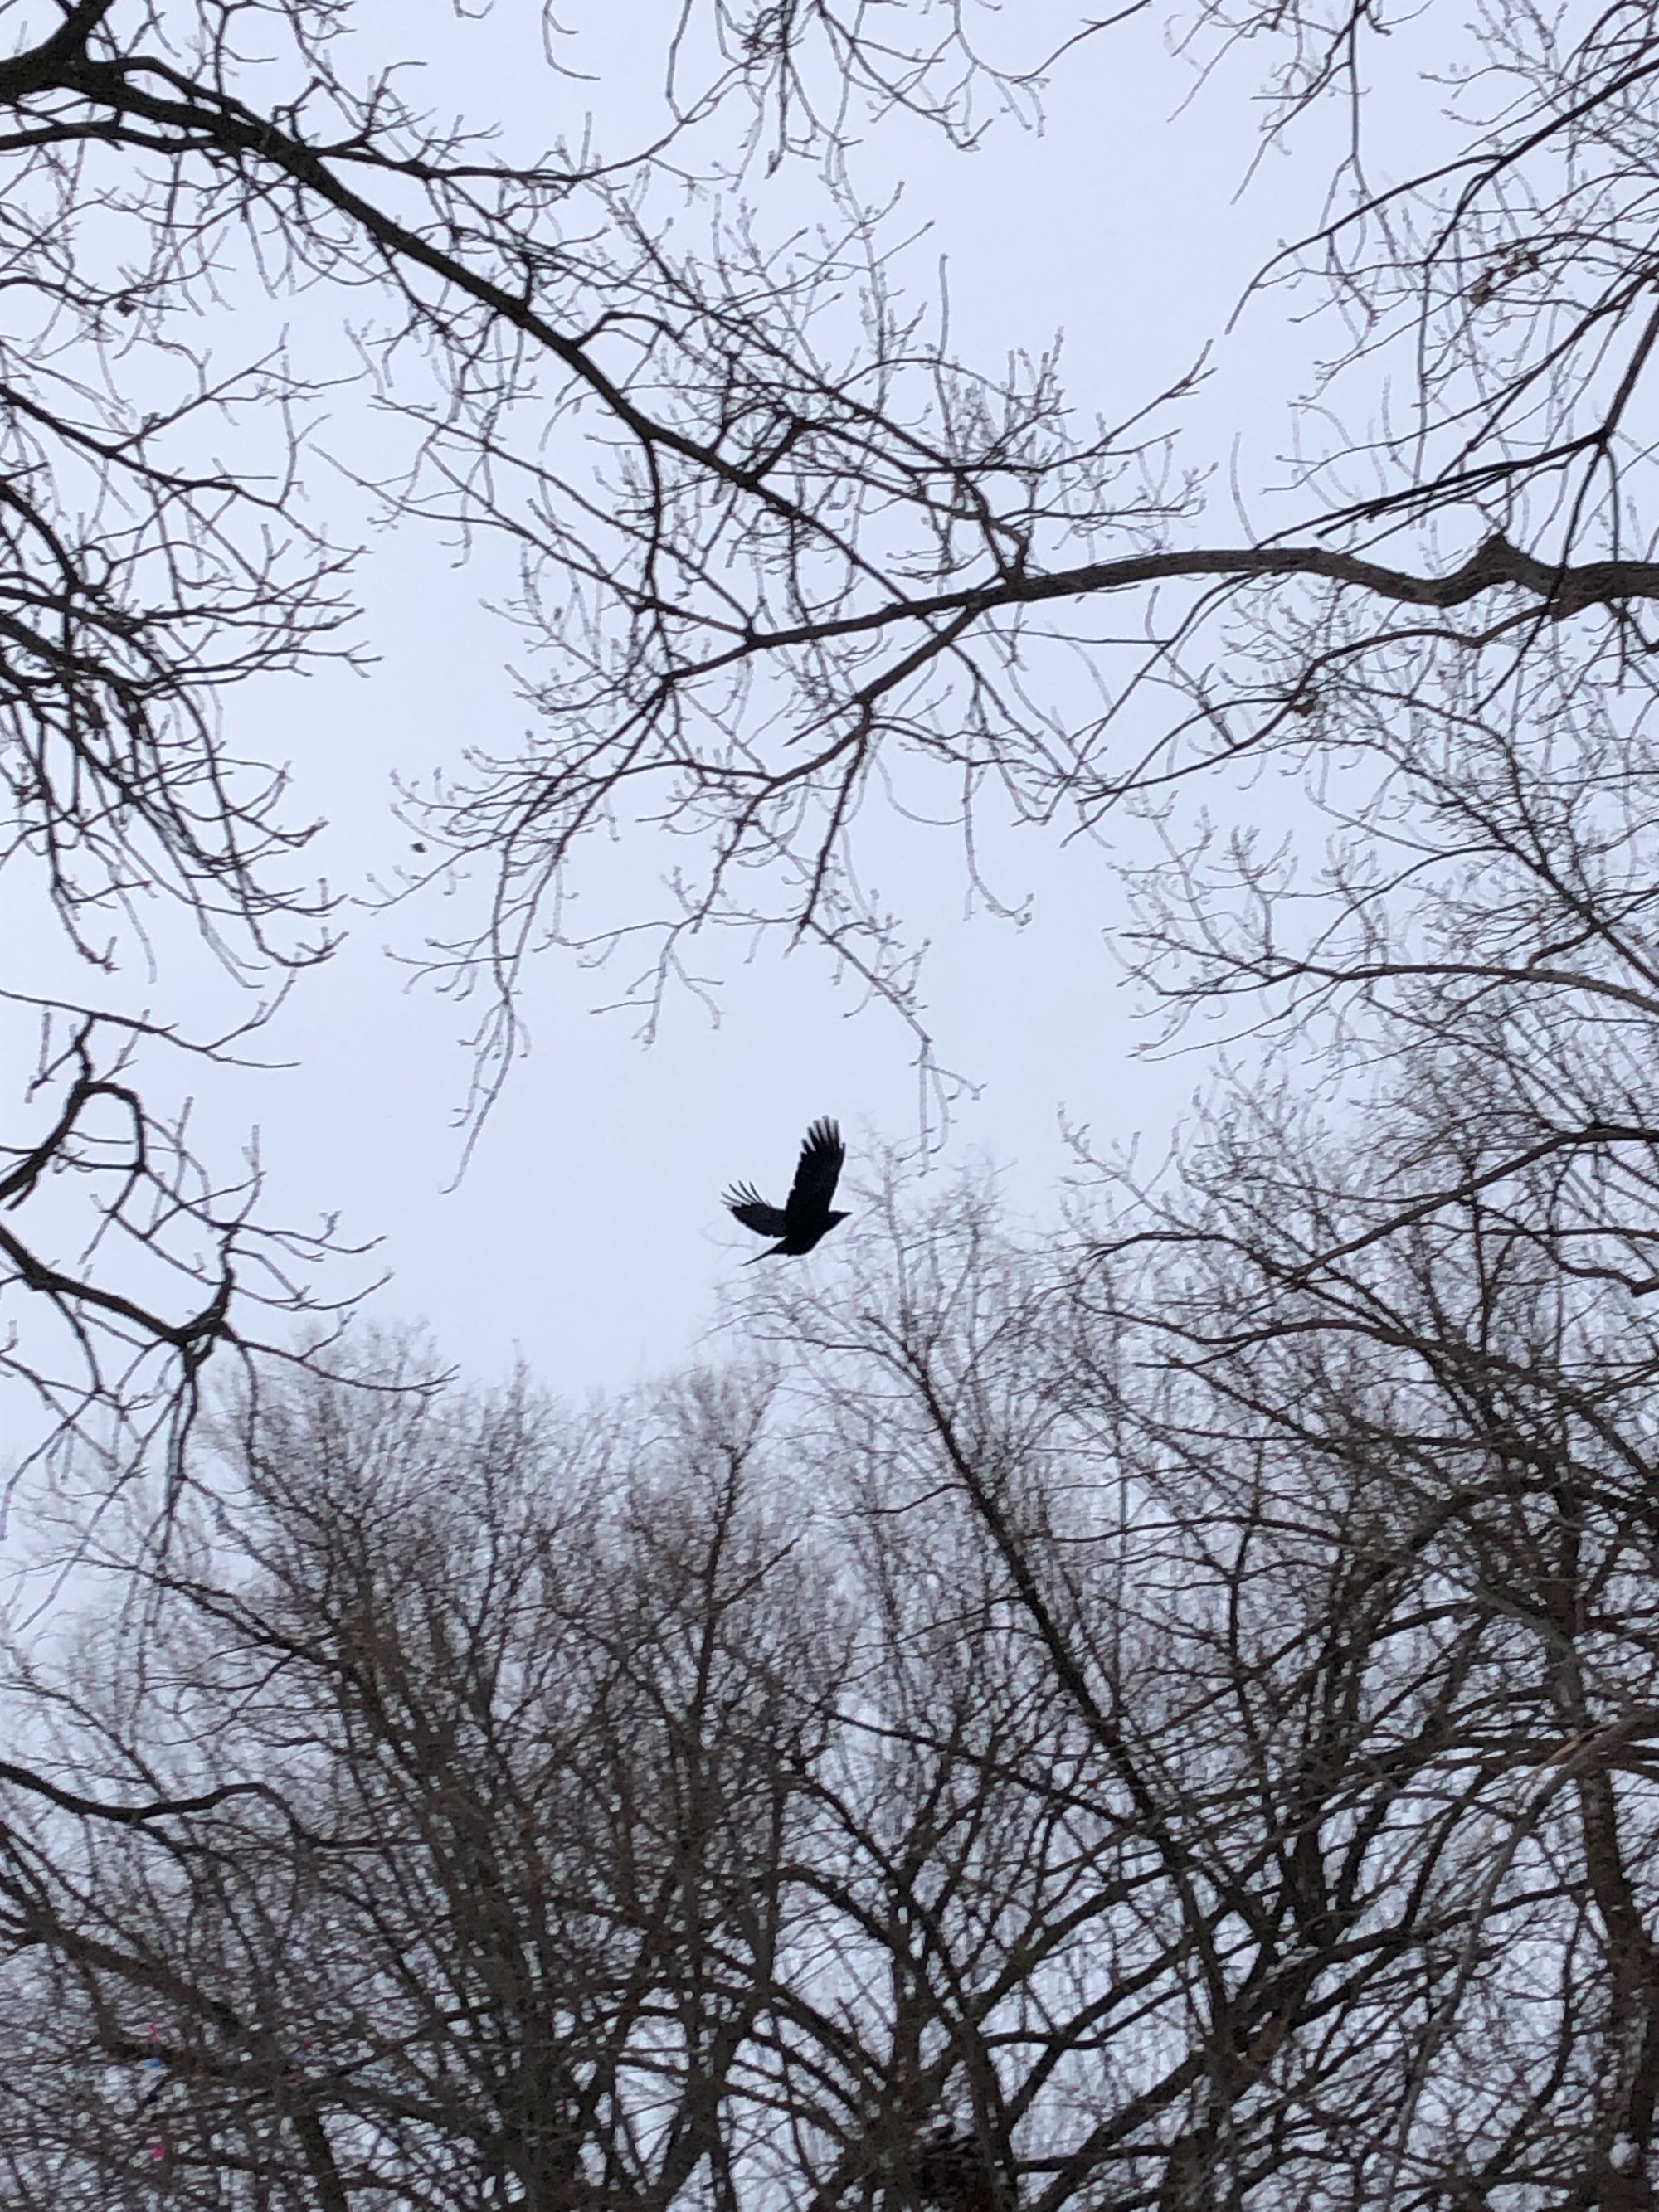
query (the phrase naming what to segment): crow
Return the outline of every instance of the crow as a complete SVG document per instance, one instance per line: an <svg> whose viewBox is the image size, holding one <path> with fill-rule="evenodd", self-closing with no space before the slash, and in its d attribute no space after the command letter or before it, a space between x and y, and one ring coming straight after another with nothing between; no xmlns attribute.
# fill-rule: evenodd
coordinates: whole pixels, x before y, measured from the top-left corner
<svg viewBox="0 0 1659 2212"><path fill-rule="evenodd" d="M811 1125L805 1139L788 1200L783 1209L769 1205L750 1184L738 1184L725 1195L724 1203L744 1226L779 1241L754 1258L805 1254L848 1215L830 1206L846 1155L836 1121L823 1117Z"/></svg>

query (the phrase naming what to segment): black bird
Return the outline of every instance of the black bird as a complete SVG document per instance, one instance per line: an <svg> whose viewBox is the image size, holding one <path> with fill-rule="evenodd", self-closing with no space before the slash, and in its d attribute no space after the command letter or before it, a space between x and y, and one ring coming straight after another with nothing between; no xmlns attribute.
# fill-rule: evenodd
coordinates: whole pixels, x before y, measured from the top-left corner
<svg viewBox="0 0 1659 2212"><path fill-rule="evenodd" d="M738 1221L758 1234L781 1240L754 1258L805 1255L848 1215L830 1206L846 1156L837 1122L823 1117L811 1125L804 1142L788 1200L783 1209L771 1206L749 1184L738 1184L725 1195L724 1201Z"/></svg>

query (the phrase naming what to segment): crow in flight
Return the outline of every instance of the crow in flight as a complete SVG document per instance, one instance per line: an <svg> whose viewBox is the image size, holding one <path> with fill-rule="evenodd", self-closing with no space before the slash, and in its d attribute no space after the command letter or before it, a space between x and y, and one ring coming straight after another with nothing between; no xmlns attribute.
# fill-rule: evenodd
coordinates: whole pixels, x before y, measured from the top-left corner
<svg viewBox="0 0 1659 2212"><path fill-rule="evenodd" d="M822 1118L809 1127L787 1205L781 1209L766 1203L750 1184L738 1184L726 1194L724 1201L738 1221L757 1233L781 1240L754 1257L805 1255L848 1215L830 1206L846 1155L836 1121Z"/></svg>

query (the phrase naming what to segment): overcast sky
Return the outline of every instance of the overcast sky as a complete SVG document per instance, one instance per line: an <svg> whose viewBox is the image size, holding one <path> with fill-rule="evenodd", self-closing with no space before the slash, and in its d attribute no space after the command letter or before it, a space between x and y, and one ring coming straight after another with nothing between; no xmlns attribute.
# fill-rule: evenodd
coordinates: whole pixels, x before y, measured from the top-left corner
<svg viewBox="0 0 1659 2212"><path fill-rule="evenodd" d="M339 1207L346 1233L381 1239L381 1315L428 1322L447 1353L477 1375L495 1374L517 1353L562 1392L614 1387L694 1355L752 1242L721 1211L721 1188L741 1177L781 1198L808 1120L838 1115L854 1152L918 1139L914 1043L892 1016L856 1004L819 955L710 948L722 985L718 1023L690 996L673 1000L648 1050L632 1016L594 1011L624 978L584 974L557 953L532 968L523 1006L532 1042L458 1187L454 1114L468 1084L461 1013L392 959L445 924L441 893L409 909L347 912L350 940L330 966L307 976L270 1043L296 1068L203 1092L204 1114L220 1143L257 1118L274 1189L290 1218ZM988 367L1065 331L1065 381L1079 410L1121 416L1189 364L1275 242L1307 219L1321 168L1274 158L1239 198L1255 142L1249 75L1236 67L1204 89L1144 18L1081 50L1055 77L1041 133L1004 121L968 156L908 125L875 137L854 173L873 193L902 178L906 227L928 226L907 263L925 286L947 260L958 350ZM1108 941L1124 915L1107 852L1033 830L1001 840L988 856L995 888L1012 903L1034 896L1027 927L966 915L959 848L945 832L889 842L890 900L924 920L932 939L924 995L941 1060L980 1087L958 1104L931 1172L974 1152L999 1164L1014 1206L1034 1220L1056 1218L1066 1159L1059 1117L1089 1123L1102 1146L1136 1139L1158 1153L1206 1071L1201 1057L1152 1065L1133 1056L1143 1035ZM297 815L330 817L323 865L338 890L392 877L412 835L391 820L388 781L453 764L467 742L506 746L532 719L509 675L522 641L479 603L501 580L488 556L465 566L431 535L409 526L377 540L360 574L373 672L245 688L228 711L252 750L295 762ZM444 33L445 107L544 138L546 102L593 103L602 142L617 145L651 111L616 45L615 4L566 11L595 83L585 88L504 66L487 29ZM1201 456L1224 467L1237 431L1247 488L1268 482L1290 384L1280 316L1269 307L1218 343L1213 380L1190 413ZM781 230L815 208L806 178L756 179L764 220ZM282 307L285 319L338 318L340 299L319 292ZM386 34L412 46L429 9L388 10ZM624 890L649 868L625 842L605 861ZM1218 532L1235 532L1224 478L1214 502ZM807 1265L834 1267L833 1241Z"/></svg>

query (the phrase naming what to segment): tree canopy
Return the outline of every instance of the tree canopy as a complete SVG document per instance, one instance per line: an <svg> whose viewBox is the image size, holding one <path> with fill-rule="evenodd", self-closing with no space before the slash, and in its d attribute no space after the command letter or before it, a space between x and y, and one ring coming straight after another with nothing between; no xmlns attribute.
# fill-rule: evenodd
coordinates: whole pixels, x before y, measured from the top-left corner
<svg viewBox="0 0 1659 2212"><path fill-rule="evenodd" d="M1195 377L1099 421L1049 355L968 360L860 180L862 144L927 129L947 163L1122 24L1070 18L1044 54L996 63L969 7L692 1L651 18L666 78L659 128L622 148L592 142L555 18L540 27L568 127L525 147L403 76L415 18L338 0L28 0L0 66L0 727L8 895L36 915L7 1004L41 1036L0 1171L0 1361L17 1406L0 1838L8 2186L22 2204L104 2204L143 2181L205 2206L857 2204L874 2212L1110 2212L1336 2203L1395 2212L1639 2212L1652 2203L1659 2057L1653 1596L1659 973L1649 634L1654 28L1646 10L1210 7L1170 21L1187 61L1260 93L1264 134L1307 179L1306 216L1240 310L1314 338L1309 388L1284 390L1279 481L1228 485L1187 424ZM1170 1043L1227 1039L1206 1102L1160 1168L1088 1146L1064 1229L1017 1237L978 1189L866 1191L823 1270L749 1277L727 1365L576 1415L535 1393L441 1389L417 1352L331 1323L333 1232L268 1218L257 1161L199 1158L187 1097L327 952L337 919L282 762L243 756L239 689L353 650L350 509L318 498L338 410L369 390L387 426L362 510L510 549L535 665L533 731L429 766L421 842L489 888L430 963L478 1003L477 1110L503 1079L525 961L594 950L567 896L616 836L675 833L661 905L617 924L651 999L721 927L815 945L923 1031L913 919L866 890L868 840L1004 821L1092 838L1136 900L1127 960ZM161 1004L178 915L249 991L244 1023L216 1037ZM332 351L271 312L292 290L329 303ZM780 244L765 216L780 178L822 197Z"/></svg>

